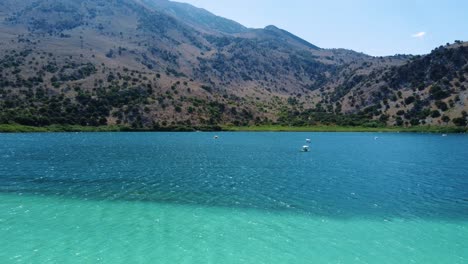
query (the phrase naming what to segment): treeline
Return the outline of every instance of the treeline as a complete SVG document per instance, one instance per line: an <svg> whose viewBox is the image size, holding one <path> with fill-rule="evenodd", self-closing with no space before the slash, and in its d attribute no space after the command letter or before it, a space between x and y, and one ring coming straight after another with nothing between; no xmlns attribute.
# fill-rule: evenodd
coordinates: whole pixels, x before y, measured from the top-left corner
<svg viewBox="0 0 468 264"><path fill-rule="evenodd" d="M97 89L95 95L87 91L76 88L77 94L73 100L63 94L55 95L49 95L47 90L39 88L22 91L22 96L9 96L0 101L0 123L14 123L33 126L45 126L53 124L61 124L89 126L107 125L107 121L112 113L122 123L127 122L138 126L142 126L142 112L141 108L147 103L147 99L150 93L147 88L124 88L116 86Z"/></svg>
<svg viewBox="0 0 468 264"><path fill-rule="evenodd" d="M323 125L346 126L375 127L382 127L386 126L386 120L376 120L372 119L372 115L368 113L363 112L358 114L347 114L333 113L317 111L317 109L310 109L301 112L296 110L283 111L275 124L279 125L288 126L310 126Z"/></svg>

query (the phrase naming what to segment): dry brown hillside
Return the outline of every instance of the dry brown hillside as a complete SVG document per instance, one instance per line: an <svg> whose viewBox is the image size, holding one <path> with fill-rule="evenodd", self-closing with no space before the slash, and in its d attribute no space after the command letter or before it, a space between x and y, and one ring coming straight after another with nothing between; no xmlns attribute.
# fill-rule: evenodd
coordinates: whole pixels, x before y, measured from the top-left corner
<svg viewBox="0 0 468 264"><path fill-rule="evenodd" d="M464 42L438 48L426 56L408 56L374 57L344 49L322 49L274 26L269 26L263 29L252 29L189 5L162 0L28 0L24 1L0 0L0 123L16 123L28 125L69 124L93 125L122 124L138 127L207 126L228 124L243 125L274 123L302 125L321 123L330 123L342 125L408 125L425 124L466 126L467 95L466 88L468 48Z"/></svg>

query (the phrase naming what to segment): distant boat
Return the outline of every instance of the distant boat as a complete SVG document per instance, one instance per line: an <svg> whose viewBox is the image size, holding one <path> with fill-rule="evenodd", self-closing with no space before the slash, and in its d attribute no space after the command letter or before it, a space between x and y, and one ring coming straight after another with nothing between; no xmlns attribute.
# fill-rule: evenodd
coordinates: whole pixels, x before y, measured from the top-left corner
<svg viewBox="0 0 468 264"><path fill-rule="evenodd" d="M216 134L214 137L214 139L218 139L219 138Z"/></svg>
<svg viewBox="0 0 468 264"><path fill-rule="evenodd" d="M442 137L447 137L447 134L442 134Z"/></svg>
<svg viewBox="0 0 468 264"><path fill-rule="evenodd" d="M305 145L302 147L302 152L309 152L310 150L309 146Z"/></svg>
<svg viewBox="0 0 468 264"><path fill-rule="evenodd" d="M311 139L306 139L306 143L311 143Z"/></svg>

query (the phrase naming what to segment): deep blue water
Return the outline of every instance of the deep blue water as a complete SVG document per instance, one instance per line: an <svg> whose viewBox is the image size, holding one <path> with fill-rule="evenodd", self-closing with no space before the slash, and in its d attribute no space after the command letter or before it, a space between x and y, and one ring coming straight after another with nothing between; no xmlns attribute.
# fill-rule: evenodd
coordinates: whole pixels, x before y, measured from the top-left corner
<svg viewBox="0 0 468 264"><path fill-rule="evenodd" d="M154 203L168 203L287 211L293 213L340 218L410 218L468 220L468 136L464 135L409 134L345 133L220 133L218 141L213 139L213 133L66 133L62 134L0 134L0 193L29 194L44 196L61 196L78 199L142 201ZM299 151L306 138L312 138L311 152L305 153Z"/></svg>

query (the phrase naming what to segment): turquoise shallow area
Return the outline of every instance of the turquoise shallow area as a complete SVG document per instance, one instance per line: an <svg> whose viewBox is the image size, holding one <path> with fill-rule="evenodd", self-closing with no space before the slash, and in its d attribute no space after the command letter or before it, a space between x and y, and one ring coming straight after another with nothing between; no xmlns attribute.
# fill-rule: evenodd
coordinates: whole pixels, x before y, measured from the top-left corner
<svg viewBox="0 0 468 264"><path fill-rule="evenodd" d="M346 221L327 218L306 217L302 215L224 208L194 207L182 205L166 205L137 202L102 202L60 199L55 197L1 196L1 226L0 233L2 241L0 263L223 263L466 263L468 259L468 224L458 222L439 222L420 219L416 220L397 219L390 221L381 220L355 219Z"/></svg>
<svg viewBox="0 0 468 264"><path fill-rule="evenodd" d="M129 133L71 134L0 134L0 263L468 263L468 137L463 135L448 135L348 133L220 133L220 140L213 140L213 133ZM311 153L303 153L299 151L306 138L312 138Z"/></svg>

